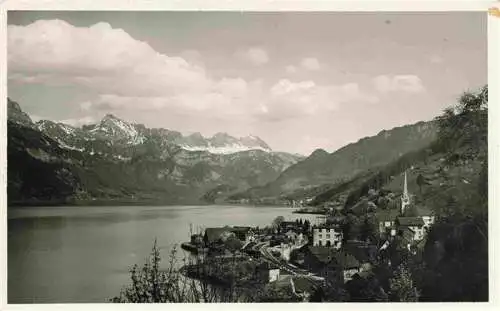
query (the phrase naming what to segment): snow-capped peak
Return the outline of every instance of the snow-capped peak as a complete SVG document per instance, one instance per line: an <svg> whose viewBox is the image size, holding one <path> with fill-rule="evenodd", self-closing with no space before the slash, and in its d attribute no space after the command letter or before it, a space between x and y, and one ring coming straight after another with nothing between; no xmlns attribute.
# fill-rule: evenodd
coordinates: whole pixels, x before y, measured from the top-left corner
<svg viewBox="0 0 500 311"><path fill-rule="evenodd" d="M260 150L268 152L272 151L268 145L258 137L252 135L240 138L236 138L226 133L219 132L209 138L205 138L198 134L195 141L191 135L179 141L179 145L184 149L190 151L205 151L216 154L228 154L245 151L254 150Z"/></svg>
<svg viewBox="0 0 500 311"><path fill-rule="evenodd" d="M59 135L67 135L72 136L76 135L75 132L77 129L69 125L62 123L57 123L52 121L46 120L39 120L35 125L35 127L39 130L43 132L53 132L53 134L57 133Z"/></svg>
<svg viewBox="0 0 500 311"><path fill-rule="evenodd" d="M113 140L122 140L124 139L129 141L129 144L139 144L143 142L144 138L137 130L134 125L124 121L111 114L106 114L99 124L95 125L89 132L97 135L104 136Z"/></svg>
<svg viewBox="0 0 500 311"><path fill-rule="evenodd" d="M73 135L75 131L76 130L72 127L62 123L59 123L59 127L60 126L62 130L66 132L66 134L71 135Z"/></svg>
<svg viewBox="0 0 500 311"><path fill-rule="evenodd" d="M220 147L216 147L212 146L204 147L182 146L182 148L188 151L204 151L215 154L229 154L246 151L255 150L260 150L264 151L269 152L270 150L262 148L263 147L254 147L254 148L237 144L232 144L234 145L229 145Z"/></svg>
<svg viewBox="0 0 500 311"><path fill-rule="evenodd" d="M106 114L98 124L85 125L81 128L77 128L61 123L57 123L50 121L39 121L37 124L38 129L60 139L68 146L76 148L80 148L92 140L105 140L108 145L118 144L133 145L143 144L146 139L156 140L159 133L161 137L159 144L167 143L176 145L188 151L204 151L216 154L230 154L244 151L257 150L268 152L272 151L270 147L262 140L258 137L253 135L237 138L223 132L217 133L210 137L205 137L198 132L184 136L180 133L162 129L153 132L142 125L129 123L111 114Z"/></svg>

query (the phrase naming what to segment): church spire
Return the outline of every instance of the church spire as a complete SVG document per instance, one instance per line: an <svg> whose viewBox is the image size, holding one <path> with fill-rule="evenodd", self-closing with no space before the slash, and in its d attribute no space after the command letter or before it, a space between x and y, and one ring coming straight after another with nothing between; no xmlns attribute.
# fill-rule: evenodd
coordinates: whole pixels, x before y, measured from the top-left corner
<svg viewBox="0 0 500 311"><path fill-rule="evenodd" d="M404 178L403 193L401 199L401 213L403 216L406 209L410 204L410 197L408 192L407 183L407 173L405 170L404 174Z"/></svg>
<svg viewBox="0 0 500 311"><path fill-rule="evenodd" d="M409 197L408 196L407 181L407 174L405 170L404 177L404 187L403 196Z"/></svg>

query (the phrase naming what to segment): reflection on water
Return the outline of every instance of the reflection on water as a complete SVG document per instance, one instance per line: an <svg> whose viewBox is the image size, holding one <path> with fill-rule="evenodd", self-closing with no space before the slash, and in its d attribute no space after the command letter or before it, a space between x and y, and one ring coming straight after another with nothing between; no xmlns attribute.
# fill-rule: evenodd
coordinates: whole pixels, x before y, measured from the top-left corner
<svg viewBox="0 0 500 311"><path fill-rule="evenodd" d="M135 263L142 264L150 251L154 238L158 238L158 244L166 263L169 252L174 245L189 239L189 227L192 223L193 228L229 225L242 225L263 226L271 223L274 217L281 215L288 219L299 217L313 219L315 216L293 215L291 209L270 207L220 206L188 206L120 207L46 207L10 208L8 212L8 303L81 302L103 302L108 298L118 294L121 287L128 283L129 269Z"/></svg>

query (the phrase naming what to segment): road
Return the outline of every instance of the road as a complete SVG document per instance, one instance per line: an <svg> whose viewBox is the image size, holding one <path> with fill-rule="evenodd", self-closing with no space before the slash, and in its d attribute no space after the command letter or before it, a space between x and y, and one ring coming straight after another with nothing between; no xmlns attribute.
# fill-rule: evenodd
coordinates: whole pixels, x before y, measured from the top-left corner
<svg viewBox="0 0 500 311"><path fill-rule="evenodd" d="M282 269L290 273L295 276L299 276L311 279L312 280L323 280L323 278L315 275L308 271L294 266L280 260L273 256L270 251L267 243L262 242L255 245L254 249L257 249L261 254L263 259L267 260L267 261L277 265Z"/></svg>

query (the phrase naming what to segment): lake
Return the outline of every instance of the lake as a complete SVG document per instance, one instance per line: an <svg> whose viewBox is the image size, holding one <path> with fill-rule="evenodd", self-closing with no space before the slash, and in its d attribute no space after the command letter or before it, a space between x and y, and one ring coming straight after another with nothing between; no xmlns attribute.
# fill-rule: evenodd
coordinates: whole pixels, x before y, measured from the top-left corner
<svg viewBox="0 0 500 311"><path fill-rule="evenodd" d="M264 226L270 224L276 216L284 216L287 221L299 218L315 221L315 215L292 214L293 209L280 207L226 206L146 206L72 207L48 207L8 208L8 303L62 303L105 302L109 298L118 295L121 287L129 283L129 270L135 263L142 265L150 252L156 236L165 264L173 246L189 240L190 223L195 231L199 228L235 225ZM179 246L179 252L182 257L184 252Z"/></svg>

